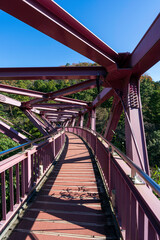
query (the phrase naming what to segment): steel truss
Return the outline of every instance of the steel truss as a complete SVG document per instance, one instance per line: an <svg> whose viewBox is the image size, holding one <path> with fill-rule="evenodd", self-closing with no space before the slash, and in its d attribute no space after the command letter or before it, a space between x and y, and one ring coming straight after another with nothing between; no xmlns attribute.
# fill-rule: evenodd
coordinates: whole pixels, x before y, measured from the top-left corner
<svg viewBox="0 0 160 240"><path fill-rule="evenodd" d="M61 122L63 126L78 126L83 127L84 123L84 115L88 115L86 126L91 128L92 130L96 130L96 107L111 97L114 98L110 116L105 131L104 135L107 140L112 140L113 135L123 110L125 114L126 148L127 155L142 169L149 175L149 167L147 153L146 144L141 106L139 79L142 74L160 60L160 13L157 17L132 53L117 53L54 2L50 0L17 0L11 1L7 0L3 0L0 4L1 9L38 30L94 61L101 66L83 67L70 67L12 68L0 68L0 80L39 79L47 80L52 79L84 79L84 81L72 86L50 93L44 93L0 84L0 91L4 93L9 93L27 96L33 98L27 102L21 102L1 94L0 97L0 102L19 107L39 130L44 136L55 130L55 122ZM66 97L69 95L92 88L100 89L101 85L104 89L98 94L95 100L91 103ZM13 132L5 125L6 130L5 132L8 136L13 137ZM27 141L22 135L20 140L19 138L15 141ZM4 131L4 124L0 124L0 131ZM52 104L46 102L51 100L55 102ZM14 133L17 139L18 134ZM43 25L38 23L43 21Z"/></svg>

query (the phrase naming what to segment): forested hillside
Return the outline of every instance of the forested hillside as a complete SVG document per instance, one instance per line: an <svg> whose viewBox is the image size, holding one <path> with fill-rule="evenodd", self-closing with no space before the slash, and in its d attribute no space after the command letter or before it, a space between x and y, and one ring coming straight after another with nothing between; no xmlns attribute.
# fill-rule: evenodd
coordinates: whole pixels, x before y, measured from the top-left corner
<svg viewBox="0 0 160 240"><path fill-rule="evenodd" d="M154 178L160 183L158 172L160 173L160 82L154 82L150 76L145 75L140 78L141 86L141 95L145 128L147 143L149 158L150 162L150 166L155 169L154 174L155 174ZM23 129L32 135L26 137L31 139L39 137L41 135L37 128L32 125L29 120L22 112L19 108L11 106L4 104L0 104L0 116L11 122L16 130ZM84 80L44 80L46 81L41 80L29 81L31 80L17 81L0 81L1 84L7 84L18 87L28 89L45 92L52 92L71 85ZM97 124L96 128L99 133L103 133L109 114L112 103L112 99L110 99L97 108ZM118 127L114 135L113 139L113 143L123 150L125 149L124 121L124 114L122 114ZM97 89L91 89L77 93L70 96L81 100L89 101L93 101L97 95ZM5 150L12 147L16 145L12 140L0 133L0 151ZM9 94L4 94L14 98L21 101L28 101L30 98L24 96L20 96ZM80 65L88 65L88 63L84 63Z"/></svg>

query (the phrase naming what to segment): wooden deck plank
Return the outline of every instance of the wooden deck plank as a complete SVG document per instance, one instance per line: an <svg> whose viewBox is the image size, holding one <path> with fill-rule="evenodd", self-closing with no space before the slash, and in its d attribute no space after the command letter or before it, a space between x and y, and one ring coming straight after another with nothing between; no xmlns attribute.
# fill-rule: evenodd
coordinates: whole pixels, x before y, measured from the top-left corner
<svg viewBox="0 0 160 240"><path fill-rule="evenodd" d="M11 240L16 239L16 240L23 239L29 240L31 239L48 240L53 239L62 240L67 239L71 240L75 239L112 239L110 235L106 238L106 223L105 221L106 217L102 211L98 191L99 187L97 185L92 162L88 149L80 138L70 133L67 133L69 142L65 157L60 159L53 170L48 179L42 188L35 200L28 209L20 222L14 230L9 239Z"/></svg>

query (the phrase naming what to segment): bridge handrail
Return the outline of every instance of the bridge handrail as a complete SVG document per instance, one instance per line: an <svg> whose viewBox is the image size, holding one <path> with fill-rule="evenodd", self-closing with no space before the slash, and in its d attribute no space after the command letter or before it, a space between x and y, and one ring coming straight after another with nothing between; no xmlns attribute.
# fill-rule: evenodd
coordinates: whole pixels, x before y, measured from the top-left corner
<svg viewBox="0 0 160 240"><path fill-rule="evenodd" d="M107 140L100 134L92 130L87 128L82 128L96 135L97 136L98 136L104 140L102 141L105 141L108 145L108 146L112 148L112 151L114 151L132 168L130 169L134 169L142 178L152 189L160 198L160 185L159 185L149 176L141 169L128 157L120 150Z"/></svg>
<svg viewBox="0 0 160 240"><path fill-rule="evenodd" d="M131 168L131 170L134 170L134 173L138 173L141 177L151 188L160 198L160 186L150 177L142 170L128 157L120 150L107 140L100 134L93 130L83 127L84 128L78 127L75 128L83 129L95 135L103 143L103 141L107 143L109 148L110 148L118 154Z"/></svg>
<svg viewBox="0 0 160 240"><path fill-rule="evenodd" d="M154 191L158 189L157 195L159 192L159 186L147 175L135 164L132 164L132 160L130 159L123 153L111 143L105 139L99 134L87 128L79 127L67 127L66 131L72 132L82 137L92 149L94 154L96 157L100 172L109 195L119 223L121 227L124 239L144 239L142 240L151 239L159 239L160 235L160 230L159 199L153 194L149 185L153 188ZM130 178L130 175L137 173L138 177L144 179L145 183L143 181L137 182ZM115 154L112 152L115 151Z"/></svg>
<svg viewBox="0 0 160 240"><path fill-rule="evenodd" d="M22 148L22 150L27 146L32 146L34 143L39 142L42 140L55 136L58 132L59 131L57 131L53 133L39 138L37 139L31 140L33 141L28 141L28 142L17 146L6 150L0 152L0 157L12 152L13 152Z"/></svg>
<svg viewBox="0 0 160 240"><path fill-rule="evenodd" d="M29 143L20 145L19 148L25 145L26 146L32 143L31 147L28 148L23 151L5 159L0 162L0 169L1 191L1 200L0 223L0 240L1 238L1 234L7 225L31 193L35 188L41 181L63 148L65 141L65 131L61 128L56 132L47 136L34 140ZM9 192L8 198L6 198L6 193ZM11 152L12 148L7 151L7 153ZM48 139L45 141L39 141L44 139ZM14 184L14 183L16 183L16 188ZM6 181L8 183L6 186ZM36 142L36 144L32 144Z"/></svg>

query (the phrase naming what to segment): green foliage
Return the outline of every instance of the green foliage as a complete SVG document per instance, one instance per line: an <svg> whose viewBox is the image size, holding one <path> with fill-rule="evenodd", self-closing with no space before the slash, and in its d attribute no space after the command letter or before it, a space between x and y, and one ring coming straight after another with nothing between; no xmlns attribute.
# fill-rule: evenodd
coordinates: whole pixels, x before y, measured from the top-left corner
<svg viewBox="0 0 160 240"><path fill-rule="evenodd" d="M125 153L125 117L123 112L122 114L119 121L116 131L115 131L113 136L112 143L118 148Z"/></svg>
<svg viewBox="0 0 160 240"><path fill-rule="evenodd" d="M105 108L99 107L96 109L96 131L100 133L104 132L104 129L106 125L107 119L108 121L109 114L109 110Z"/></svg>
<svg viewBox="0 0 160 240"><path fill-rule="evenodd" d="M152 179L160 185L160 169L156 164L154 168L152 168L151 175Z"/></svg>
<svg viewBox="0 0 160 240"><path fill-rule="evenodd" d="M0 134L0 152L6 150L10 148L12 148L18 145L16 142L15 142L10 138L1 133Z"/></svg>
<svg viewBox="0 0 160 240"><path fill-rule="evenodd" d="M148 152L150 164L151 167L154 167L156 163L158 167L159 166L160 166L160 117L160 82L153 82L151 77L147 76L149 75L145 75L140 78L141 88L142 109L143 110L144 124L146 136Z"/></svg>
<svg viewBox="0 0 160 240"><path fill-rule="evenodd" d="M156 164L155 167L151 169L151 177L156 183L160 185L160 169ZM155 193L155 194L160 200L160 197Z"/></svg>
<svg viewBox="0 0 160 240"><path fill-rule="evenodd" d="M158 131L153 131L152 135L151 133L152 136L148 142L148 151L150 162L150 166L154 167L156 164L159 168L160 166L160 130L156 130Z"/></svg>
<svg viewBox="0 0 160 240"><path fill-rule="evenodd" d="M150 166L154 168L155 166L160 167L160 101L160 82L153 82L151 76L145 75L140 78L141 88L140 86L141 94L142 106L146 136L147 141L147 145L150 163ZM28 80L10 81L0 81L1 84L6 84L26 89L31 89L36 91L45 92L53 92L61 89L84 81L83 79L79 80L67 80L38 80L32 81ZM40 137L42 135L38 130L29 120L23 112L19 108L11 106L4 104L0 104L0 116L13 123L16 130L19 131L23 129L32 135L36 138ZM97 115L96 127L97 131L102 134L104 131L112 104L114 98L110 98L110 99L104 102L101 106L96 109L96 117ZM125 118L123 113L121 117L117 128L114 134L112 142L120 149L125 152ZM73 98L86 101L91 102L95 99L98 93L97 88L96 88L83 91L67 96ZM0 135L0 151L2 151L17 145L12 140L1 134ZM20 101L25 102L31 99L31 98L25 96L10 94L4 94L7 96L11 97ZM64 66L89 66L98 65L85 62L83 63L74 63L71 65L68 63ZM84 117L86 124L87 113ZM50 102L54 102L52 99ZM31 137L28 138L32 139Z"/></svg>

